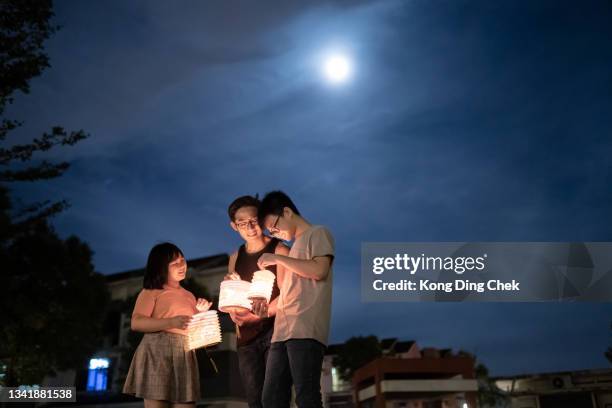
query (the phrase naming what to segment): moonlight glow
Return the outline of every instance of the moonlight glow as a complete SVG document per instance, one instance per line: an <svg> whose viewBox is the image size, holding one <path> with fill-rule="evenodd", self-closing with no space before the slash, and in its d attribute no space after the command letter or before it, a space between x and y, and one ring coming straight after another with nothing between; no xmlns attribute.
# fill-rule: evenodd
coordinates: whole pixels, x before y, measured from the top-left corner
<svg viewBox="0 0 612 408"><path fill-rule="evenodd" d="M327 58L324 63L324 73L326 77L330 82L335 83L341 83L346 81L350 77L352 69L350 60L346 57L342 55L334 55Z"/></svg>

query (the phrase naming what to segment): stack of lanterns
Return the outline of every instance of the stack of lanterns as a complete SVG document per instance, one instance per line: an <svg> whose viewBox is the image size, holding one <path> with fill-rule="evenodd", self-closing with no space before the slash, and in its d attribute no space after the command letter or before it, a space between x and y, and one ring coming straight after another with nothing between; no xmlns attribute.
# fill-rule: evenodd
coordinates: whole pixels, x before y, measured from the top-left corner
<svg viewBox="0 0 612 408"><path fill-rule="evenodd" d="M271 297L275 276L271 271L265 270L260 270L255 272L252 281L248 294L248 299L266 299L267 302L269 302Z"/></svg>
<svg viewBox="0 0 612 408"><path fill-rule="evenodd" d="M221 343L222 340L220 324L218 314L216 310L209 310L209 311L198 313L192 316L192 318L187 327L187 341L185 347L188 350L193 350L198 348L212 346Z"/></svg>

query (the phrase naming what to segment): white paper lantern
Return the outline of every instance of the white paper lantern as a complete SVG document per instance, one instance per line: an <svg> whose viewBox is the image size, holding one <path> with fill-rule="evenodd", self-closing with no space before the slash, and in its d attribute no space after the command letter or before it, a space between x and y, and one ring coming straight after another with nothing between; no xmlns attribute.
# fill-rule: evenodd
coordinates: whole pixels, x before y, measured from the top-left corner
<svg viewBox="0 0 612 408"><path fill-rule="evenodd" d="M221 329L218 314L216 310L209 310L209 311L198 313L192 316L192 318L187 327L187 341L185 346L186 350L193 350L198 348L212 346L221 343L222 341Z"/></svg>
<svg viewBox="0 0 612 408"><path fill-rule="evenodd" d="M248 297L249 290L251 286L251 282L240 280L226 280L220 283L219 310L228 313L231 311L236 311L251 310L251 302Z"/></svg>
<svg viewBox="0 0 612 408"><path fill-rule="evenodd" d="M271 297L272 292L275 278L275 274L270 271L266 270L259 270L254 273L250 289L248 294L248 298L253 299L266 299L267 302L269 302Z"/></svg>

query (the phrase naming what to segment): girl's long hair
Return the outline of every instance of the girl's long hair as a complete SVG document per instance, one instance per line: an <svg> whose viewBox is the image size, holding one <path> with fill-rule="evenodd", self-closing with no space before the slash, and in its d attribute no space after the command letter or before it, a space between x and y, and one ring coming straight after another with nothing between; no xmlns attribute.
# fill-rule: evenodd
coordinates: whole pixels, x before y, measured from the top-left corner
<svg viewBox="0 0 612 408"><path fill-rule="evenodd" d="M184 256L181 250L175 245L169 242L165 242L156 245L152 248L149 254L146 267L143 284L143 289L162 289L163 285L167 283L168 275L168 265L179 256Z"/></svg>

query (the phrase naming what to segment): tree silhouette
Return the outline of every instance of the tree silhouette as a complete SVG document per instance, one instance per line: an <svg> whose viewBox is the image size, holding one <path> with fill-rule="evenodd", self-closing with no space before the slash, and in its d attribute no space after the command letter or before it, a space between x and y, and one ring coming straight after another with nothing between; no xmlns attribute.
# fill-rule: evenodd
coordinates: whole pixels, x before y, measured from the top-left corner
<svg viewBox="0 0 612 408"><path fill-rule="evenodd" d="M108 296L104 277L94 271L91 261L91 249L74 236L64 240L60 239L46 222L40 222L33 228L16 238L7 246L0 249L0 257L3 268L3 289L7 295L1 297L0 304L2 311L0 318L0 356L7 368L3 382L9 386L24 384L39 384L45 375L53 374L57 371L78 367L95 351L101 339L101 324L106 311Z"/></svg>
<svg viewBox="0 0 612 408"><path fill-rule="evenodd" d="M458 350L456 354L459 357L464 357L471 358L475 364L474 370L476 379L478 383L478 403L480 407L503 407L508 406L509 402L508 396L500 389L496 385L495 380L490 377L488 368L482 363L477 361L476 356L472 353L462 350Z"/></svg>
<svg viewBox="0 0 612 408"><path fill-rule="evenodd" d="M54 178L63 174L70 167L68 162L53 163L43 160L24 167L24 163L31 161L35 153L47 151L57 146L71 146L88 136L83 130L67 131L62 126L56 126L27 143L10 145L6 144L8 133L24 125L23 121L5 117L6 108L13 103L16 93L28 94L30 90L30 80L40 75L46 68L50 67L49 58L44 50L44 42L60 27L52 25L50 21L53 16L51 0L1 0L0 5L0 141L0 183L21 182L30 182ZM28 222L34 222L60 212L69 205L65 200L38 202L18 210L17 217L21 222L15 223L14 227L26 227Z"/></svg>
<svg viewBox="0 0 612 408"><path fill-rule="evenodd" d="M73 145L88 136L81 130L68 132L58 125L27 143L8 145L7 140L10 132L22 126L23 122L5 116L7 106L13 103L16 93L28 94L30 90L29 82L50 66L48 57L44 51L44 42L59 28L50 24L53 13L51 0L0 0L0 261L4 294L0 299L0 382L9 386L23 384L37 384L47 375L65 369L79 367L97 347L101 339L101 326L108 298L104 277L93 270L91 249L76 237L60 238L48 222L49 217L65 209L68 204L65 200L35 202L22 208L13 208L8 187L9 183L45 180L61 176L69 167L67 162L54 163L44 160L35 160L34 155L56 147Z"/></svg>
<svg viewBox="0 0 612 408"><path fill-rule="evenodd" d="M339 371L340 377L347 382L351 379L355 371L366 364L382 355L382 350L378 338L373 335L363 337L359 336L350 338L340 348L333 360L333 364Z"/></svg>

